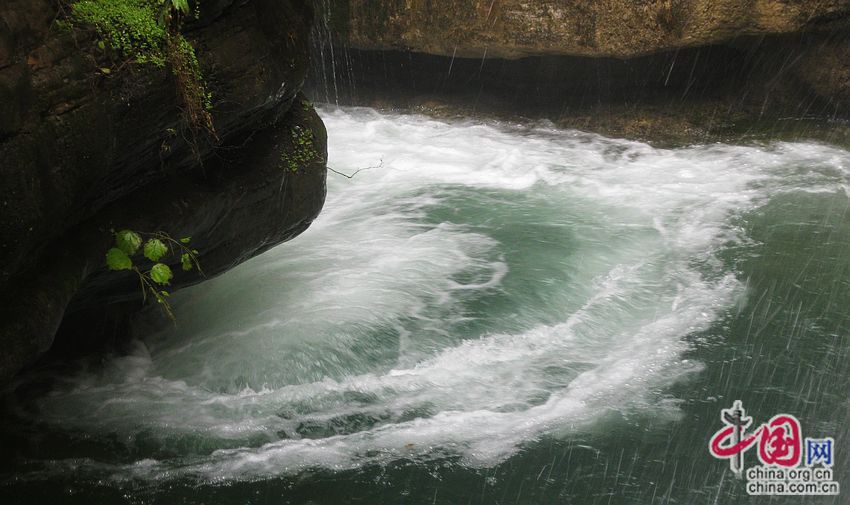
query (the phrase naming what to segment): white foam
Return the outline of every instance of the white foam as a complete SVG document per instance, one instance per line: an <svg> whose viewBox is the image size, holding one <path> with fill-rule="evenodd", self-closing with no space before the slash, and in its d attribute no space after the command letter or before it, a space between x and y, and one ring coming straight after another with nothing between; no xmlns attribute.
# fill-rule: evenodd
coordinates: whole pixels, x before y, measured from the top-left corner
<svg viewBox="0 0 850 505"><path fill-rule="evenodd" d="M208 479L238 479L297 472L309 467L350 468L394 460L458 456L463 465L487 467L507 459L524 445L545 436L566 436L589 428L612 414L676 417L676 402L665 391L701 366L683 359L688 335L707 328L743 294L742 285L715 256L723 246L747 240L731 219L757 207L776 194L792 191L846 191L850 154L823 145L781 143L769 146L712 145L673 150L656 149L644 144L543 127L441 122L418 116L383 115L367 109L322 109L330 135L330 166L347 173L384 162L349 179L331 177L328 201L322 215L305 235L174 299L181 327L150 339L132 356L115 360L106 374L81 374L72 390L42 399L42 420L95 434L116 433L129 440L143 435L164 445L175 439L199 437L222 449L195 456L109 467L116 477L165 479L188 474ZM480 334L461 332L480 320L472 308L499 300L515 303L497 309L506 322ZM505 251L523 246L528 253L539 250L523 240L540 240L540 251L560 239L570 250L533 259L546 264L523 264ZM515 294L519 267L552 271ZM547 235L528 235L519 223L548 224ZM336 427L345 426L336 434L325 431L310 439L304 426Z"/></svg>

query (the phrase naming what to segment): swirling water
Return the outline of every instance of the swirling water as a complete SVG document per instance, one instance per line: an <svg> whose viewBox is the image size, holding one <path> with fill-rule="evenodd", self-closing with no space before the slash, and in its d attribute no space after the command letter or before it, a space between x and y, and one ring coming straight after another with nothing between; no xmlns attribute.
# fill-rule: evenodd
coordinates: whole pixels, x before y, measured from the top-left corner
<svg viewBox="0 0 850 505"><path fill-rule="evenodd" d="M850 152L821 144L711 145L666 149L537 124L447 121L354 108L321 110L330 134L329 165L346 174L368 166L350 180L331 173L327 206L309 231L220 277L174 296L179 325L134 343L133 351L59 379L51 391L5 409L2 442L13 449L0 468L0 492L20 501L194 503L736 503L746 492L724 463L712 460L705 447L722 409L739 397L761 419L786 411L799 416L810 434L837 438L837 480L846 482L850 373L847 369L850 229L847 219Z"/></svg>

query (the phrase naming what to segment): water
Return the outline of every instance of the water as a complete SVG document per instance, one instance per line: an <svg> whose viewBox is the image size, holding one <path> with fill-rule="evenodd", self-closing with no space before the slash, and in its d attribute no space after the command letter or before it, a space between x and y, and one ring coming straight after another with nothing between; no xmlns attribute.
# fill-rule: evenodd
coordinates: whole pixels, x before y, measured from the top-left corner
<svg viewBox="0 0 850 505"><path fill-rule="evenodd" d="M122 503L736 503L740 502L807 503L799 497L750 499L725 462L712 460L705 447L719 426L719 411L739 398L759 423L782 411L798 415L805 435L836 438L836 478L845 488L844 496L808 500L815 503L847 503L850 372L847 368L850 289L850 223L847 219L850 153L820 144L710 145L671 150L547 126L442 122L419 116L381 114L369 109L322 109L331 138L329 165L346 174L368 166L351 180L332 175L326 209L306 234L215 279L173 297L180 325L136 343L131 354L83 364L42 392L7 402L0 441L6 456L0 464L0 492L17 502Z"/></svg>

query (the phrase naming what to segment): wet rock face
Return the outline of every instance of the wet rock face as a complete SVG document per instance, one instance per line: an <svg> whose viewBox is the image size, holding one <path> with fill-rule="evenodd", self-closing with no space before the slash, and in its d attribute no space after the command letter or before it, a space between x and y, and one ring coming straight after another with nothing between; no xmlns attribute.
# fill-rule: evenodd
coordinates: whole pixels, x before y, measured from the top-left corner
<svg viewBox="0 0 850 505"><path fill-rule="evenodd" d="M850 105L850 31L843 37L837 37L832 41L812 47L800 58L799 64L791 66L794 77L818 95L829 97L834 107L847 109Z"/></svg>
<svg viewBox="0 0 850 505"><path fill-rule="evenodd" d="M654 137L658 130L686 131L678 138L706 141L701 132L734 130L745 122L805 119L832 122L850 119L850 0L518 0L326 0L323 4L323 37L336 46L336 61L325 62L334 79L318 74L315 87L331 99L352 103L376 103L370 88L379 88L380 100L394 106L391 96L410 91L411 96L396 100L404 106L428 95L464 97L477 111L489 101L498 109L535 117L543 116L569 126L627 135L635 131ZM627 125L619 120L625 107L634 121ZM613 118L601 126L592 118ZM688 116L687 126L673 119Z"/></svg>
<svg viewBox="0 0 850 505"><path fill-rule="evenodd" d="M848 26L845 21L850 13L850 0L831 0L816 2L801 0L757 0L744 2L737 0L450 0L437 2L428 0L336 0L331 2L332 24L345 35L346 42L359 49L398 49L450 56L511 58L547 54L628 58L678 48L718 44L739 36L777 34Z"/></svg>
<svg viewBox="0 0 850 505"><path fill-rule="evenodd" d="M201 19L184 28L185 36L195 47L214 102L212 114L220 142L202 135L195 142L182 117L175 79L167 69L104 60L93 35L56 29L56 2L49 0L8 0L0 4L0 278L0 384L49 348L64 317L74 312L96 308L96 312L107 314L115 302L138 302L141 293L130 278L105 270L103 253L111 242L109 228L165 231L175 236L192 236L207 276L215 275L305 230L324 203L326 140L322 123L300 92L308 66L312 11L307 0L204 0ZM314 132L317 157L292 171L281 161L293 148L291 130L297 126ZM183 277L183 285L202 281L197 277ZM115 69L107 75L98 69L111 66Z"/></svg>

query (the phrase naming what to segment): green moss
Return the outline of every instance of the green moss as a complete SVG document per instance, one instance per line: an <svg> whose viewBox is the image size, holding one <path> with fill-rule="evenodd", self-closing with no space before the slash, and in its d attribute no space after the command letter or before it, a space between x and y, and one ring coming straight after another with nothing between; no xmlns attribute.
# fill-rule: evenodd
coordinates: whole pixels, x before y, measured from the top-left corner
<svg viewBox="0 0 850 505"><path fill-rule="evenodd" d="M186 84L194 87L190 90L191 98L198 103L202 105L203 109L208 111L212 109L212 95L207 90L198 59L193 46L181 35L177 35L174 39L174 52L171 57L172 66L176 75L187 75L189 82Z"/></svg>
<svg viewBox="0 0 850 505"><path fill-rule="evenodd" d="M284 168L292 172L297 172L300 167L310 163L318 159L320 154L315 150L314 142L315 136L311 129L298 126L294 126L290 132L293 146L292 150L284 152L281 156L281 160Z"/></svg>
<svg viewBox="0 0 850 505"><path fill-rule="evenodd" d="M161 68L166 62L165 46L168 33L164 23L160 23L165 7L165 0L80 0L72 5L71 16L73 21L92 26L96 29L102 40L117 51L142 63L151 63Z"/></svg>
<svg viewBox="0 0 850 505"><path fill-rule="evenodd" d="M212 119L208 112L212 110L212 95L207 89L196 53L194 48L180 32L182 18L190 14L188 0L77 0L71 7L71 24L91 26L98 32L100 39L99 46L105 50L107 46L124 57L132 59L141 64L151 64L157 67L169 66L176 79L186 118L192 128L204 128L214 135ZM199 16L199 2L195 1L194 16Z"/></svg>
<svg viewBox="0 0 850 505"><path fill-rule="evenodd" d="M215 136L214 129L210 112L212 108L212 95L207 89L194 48L181 34L170 36L167 42L167 50L169 65L177 81L178 87L184 107L184 114L191 125L205 129Z"/></svg>

